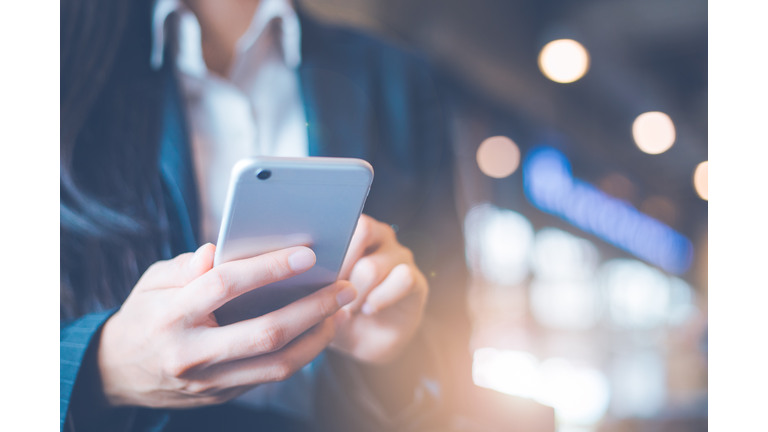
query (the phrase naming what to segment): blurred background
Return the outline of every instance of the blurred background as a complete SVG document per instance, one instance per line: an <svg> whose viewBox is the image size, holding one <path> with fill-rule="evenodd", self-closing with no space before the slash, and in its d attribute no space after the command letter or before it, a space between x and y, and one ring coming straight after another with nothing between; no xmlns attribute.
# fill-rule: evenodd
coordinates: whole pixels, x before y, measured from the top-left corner
<svg viewBox="0 0 768 432"><path fill-rule="evenodd" d="M695 431L707 429L707 85L707 2L702 0L495 0L303 0L304 10L320 20L362 29L427 57L436 66L435 82L445 99L445 116L457 158L457 210L464 218L467 260L473 279L466 292L472 323L473 380L478 385L555 407L558 431Z"/></svg>

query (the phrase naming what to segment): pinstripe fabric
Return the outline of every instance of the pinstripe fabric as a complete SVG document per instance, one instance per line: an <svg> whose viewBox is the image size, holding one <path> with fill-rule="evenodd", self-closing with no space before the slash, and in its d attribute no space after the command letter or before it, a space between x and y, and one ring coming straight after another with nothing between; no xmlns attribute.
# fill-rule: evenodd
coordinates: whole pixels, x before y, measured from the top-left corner
<svg viewBox="0 0 768 432"><path fill-rule="evenodd" d="M88 314L69 324L62 324L60 331L60 430L63 432L73 388L85 353L91 341L92 337L102 325L117 309L113 309L108 311Z"/></svg>

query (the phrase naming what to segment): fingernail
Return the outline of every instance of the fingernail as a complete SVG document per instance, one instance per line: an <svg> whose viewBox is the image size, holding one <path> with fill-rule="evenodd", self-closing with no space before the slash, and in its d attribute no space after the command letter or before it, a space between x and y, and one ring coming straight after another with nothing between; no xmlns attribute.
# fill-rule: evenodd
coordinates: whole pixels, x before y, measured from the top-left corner
<svg viewBox="0 0 768 432"><path fill-rule="evenodd" d="M364 303L361 308L361 312L365 315L372 315L375 311L375 310L370 304L366 303Z"/></svg>
<svg viewBox="0 0 768 432"><path fill-rule="evenodd" d="M350 303L355 299L357 295L357 291L354 286L350 285L337 294L337 302L340 308Z"/></svg>
<svg viewBox="0 0 768 432"><path fill-rule="evenodd" d="M199 247L195 252L191 260L190 261L190 267L194 269L195 268L196 268L202 254L201 252L202 250L208 243L205 243L205 244Z"/></svg>
<svg viewBox="0 0 768 432"><path fill-rule="evenodd" d="M293 271L303 271L308 269L312 267L315 263L316 258L314 253L310 249L306 248L302 248L290 255L288 260L290 266Z"/></svg>

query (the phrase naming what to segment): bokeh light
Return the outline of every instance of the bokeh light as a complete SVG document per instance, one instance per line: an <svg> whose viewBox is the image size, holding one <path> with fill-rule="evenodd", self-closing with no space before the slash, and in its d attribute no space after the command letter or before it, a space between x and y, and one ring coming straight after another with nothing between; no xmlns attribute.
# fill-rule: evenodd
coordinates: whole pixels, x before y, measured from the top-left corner
<svg viewBox="0 0 768 432"><path fill-rule="evenodd" d="M704 161L699 164L696 169L694 173L694 183L695 189L698 195L703 199L708 201L708 161Z"/></svg>
<svg viewBox="0 0 768 432"><path fill-rule="evenodd" d="M592 327L599 320L600 306L599 292L593 278L599 257L596 247L590 242L558 229L549 227L541 229L536 235L531 253L531 267L535 275L530 287L530 304L532 313L538 322L547 327L558 329L586 329Z"/></svg>
<svg viewBox="0 0 768 432"><path fill-rule="evenodd" d="M587 71L589 67L589 55L586 49L579 43L570 39L561 39L550 42L543 47L539 56L539 66L544 75L553 81L560 83L571 83L581 78Z"/></svg>
<svg viewBox="0 0 768 432"><path fill-rule="evenodd" d="M494 136L484 140L478 148L476 157L478 165L482 172L487 175L494 178L503 178L508 176L515 172L519 165L520 161L520 151L518 147L510 138L503 136Z"/></svg>
<svg viewBox="0 0 768 432"><path fill-rule="evenodd" d="M475 350L473 356L473 381L477 385L519 397L532 398L544 404L554 407L557 418L561 425L588 427L594 425L603 417L608 407L611 392L607 377L601 372L593 368L576 366L564 358L551 358L541 362L531 353L486 347Z"/></svg>
<svg viewBox="0 0 768 432"><path fill-rule="evenodd" d="M500 350L493 348L480 348L474 351L472 372L474 384L516 396L530 398L534 397L541 385L538 369L538 360L532 354L520 351Z"/></svg>
<svg viewBox="0 0 768 432"><path fill-rule="evenodd" d="M531 255L531 264L538 279L563 281L570 280L581 280L591 277L597 265L598 259L598 253L596 247L589 241L575 236L560 229L548 227L539 230L536 234Z"/></svg>
<svg viewBox="0 0 768 432"><path fill-rule="evenodd" d="M621 327L633 329L648 329L661 325L666 322L670 301L670 282L668 277L658 270L636 260L624 259L615 259L605 263L601 269L600 281L607 295L611 319L616 324Z"/></svg>
<svg viewBox="0 0 768 432"><path fill-rule="evenodd" d="M644 152L650 154L659 154L668 150L675 143L676 135L674 124L669 116L662 112L646 112L637 117L634 122L632 128L633 137L638 147Z"/></svg>
<svg viewBox="0 0 768 432"><path fill-rule="evenodd" d="M588 329L596 324L600 316L600 303L599 292L593 280L577 281L544 281L536 279L530 285L530 301L532 314L537 321L547 327L555 329L566 329L581 330Z"/></svg>
<svg viewBox="0 0 768 432"><path fill-rule="evenodd" d="M465 228L467 259L471 269L487 280L502 285L513 285L525 279L528 273L528 258L533 239L533 228L529 220L520 214L511 210L501 209L486 203L473 207L467 214L465 218Z"/></svg>
<svg viewBox="0 0 768 432"><path fill-rule="evenodd" d="M666 381L664 360L659 353L652 350L643 350L639 351L630 351L617 356L613 359L610 372L613 391L613 397L611 405L611 410L613 415L620 418L627 417L648 417L654 415L664 406L666 395Z"/></svg>
<svg viewBox="0 0 768 432"><path fill-rule="evenodd" d="M601 372L593 368L575 366L565 359L559 358L551 358L542 362L539 369L541 386L537 394L536 400L544 404L554 407L559 421L568 425L581 426L589 426L599 421L607 410L610 400L610 387L607 377Z"/></svg>
<svg viewBox="0 0 768 432"><path fill-rule="evenodd" d="M681 279L674 277L670 277L670 293L669 310L667 316L667 321L670 326L679 326L683 325L700 312L695 303L695 297L693 289L690 285Z"/></svg>

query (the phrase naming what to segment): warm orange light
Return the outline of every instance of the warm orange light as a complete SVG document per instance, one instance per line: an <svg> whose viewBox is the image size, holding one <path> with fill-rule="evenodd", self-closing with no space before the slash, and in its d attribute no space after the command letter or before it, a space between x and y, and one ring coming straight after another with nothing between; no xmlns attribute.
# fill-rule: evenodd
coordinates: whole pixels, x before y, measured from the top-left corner
<svg viewBox="0 0 768 432"><path fill-rule="evenodd" d="M570 39L559 39L551 42L544 46L539 56L539 66L544 75L555 82L564 83L571 83L581 78L587 71L589 67L589 55L586 49L579 43Z"/></svg>
<svg viewBox="0 0 768 432"><path fill-rule="evenodd" d="M666 114L662 112L646 112L637 117L632 126L632 131L634 139L638 147L644 152L650 154L659 154L668 150L674 143L676 136L675 127L670 117Z"/></svg>
<svg viewBox="0 0 768 432"><path fill-rule="evenodd" d="M477 152L477 162L479 167L484 174L494 178L503 178L509 176L518 168L520 161L520 151L517 145L510 139L504 136L495 136L486 139L482 142Z"/></svg>
<svg viewBox="0 0 768 432"><path fill-rule="evenodd" d="M699 196L703 199L708 201L708 161L704 161L699 164L695 170L693 180L695 189Z"/></svg>

